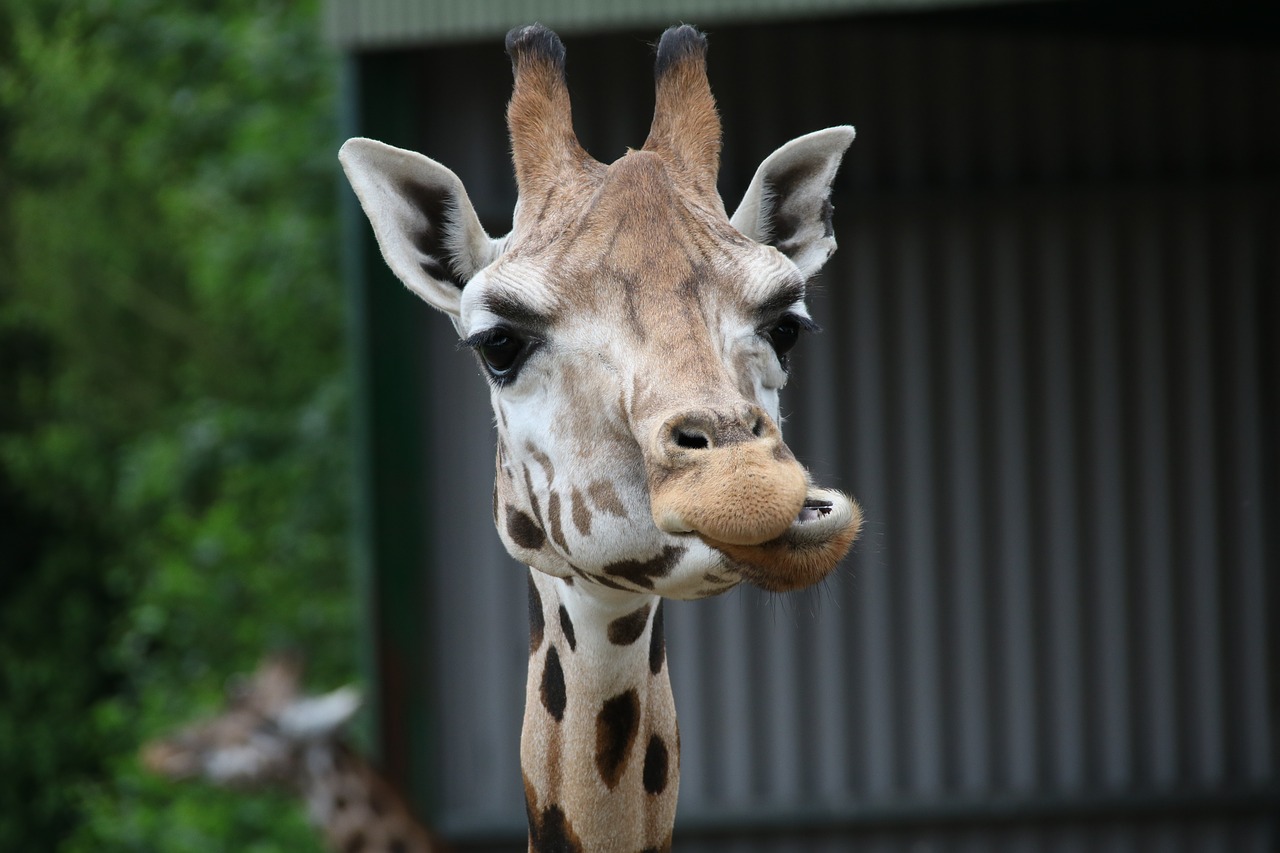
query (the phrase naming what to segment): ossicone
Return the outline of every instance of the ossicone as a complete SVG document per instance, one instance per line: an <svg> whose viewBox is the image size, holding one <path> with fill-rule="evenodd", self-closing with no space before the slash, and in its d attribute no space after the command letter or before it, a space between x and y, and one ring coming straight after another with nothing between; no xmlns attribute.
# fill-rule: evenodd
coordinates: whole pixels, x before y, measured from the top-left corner
<svg viewBox="0 0 1280 853"><path fill-rule="evenodd" d="M565 80L565 49L558 36L540 23L511 29L506 38L506 49L513 63L514 87L507 115L517 182L521 195L534 194L546 187L555 185L593 162L580 145L573 128L570 99Z"/></svg>
<svg viewBox="0 0 1280 853"><path fill-rule="evenodd" d="M706 71L707 40L703 34L689 24L668 28L659 41L655 63L656 96L654 117L644 149L658 153L670 168L690 183L694 192L709 202L718 205L719 198L715 188L718 174L721 139L721 125Z"/></svg>

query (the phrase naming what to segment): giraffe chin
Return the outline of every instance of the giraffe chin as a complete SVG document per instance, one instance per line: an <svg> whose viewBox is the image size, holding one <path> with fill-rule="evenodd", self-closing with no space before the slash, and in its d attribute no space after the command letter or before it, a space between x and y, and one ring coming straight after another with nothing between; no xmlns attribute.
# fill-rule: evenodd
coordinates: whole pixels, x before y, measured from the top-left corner
<svg viewBox="0 0 1280 853"><path fill-rule="evenodd" d="M753 546L721 542L701 533L697 534L706 544L728 557L743 579L767 591L782 592L805 588L823 579L848 552L862 525L862 511L856 502L838 491L810 487L803 507L787 530L774 539Z"/></svg>

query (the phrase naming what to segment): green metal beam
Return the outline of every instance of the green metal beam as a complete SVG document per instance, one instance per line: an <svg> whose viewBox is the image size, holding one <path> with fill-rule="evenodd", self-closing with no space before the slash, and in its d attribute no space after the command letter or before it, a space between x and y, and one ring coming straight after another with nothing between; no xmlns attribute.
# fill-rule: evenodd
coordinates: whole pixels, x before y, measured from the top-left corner
<svg viewBox="0 0 1280 853"><path fill-rule="evenodd" d="M428 594L425 556L429 547L422 519L428 443L422 400L430 394L418 344L422 320L431 310L397 281L383 261L366 219L343 181L343 224L355 387L355 449L357 478L355 559L363 625L362 648L373 742L383 770L411 799L420 814L430 815L435 796L432 768L438 764L432 734L437 731L430 694L431 670L420 623ZM348 60L344 70L344 135L367 135L413 149L417 130L413 117L413 75L404 54L393 53Z"/></svg>
<svg viewBox="0 0 1280 853"><path fill-rule="evenodd" d="M642 28L662 28L681 21L706 26L870 13L923 11L988 5L1012 0L596 0L434 0L327 0L325 25L328 38L343 49L352 51L444 43L500 37L513 26L534 22L544 23L563 35Z"/></svg>

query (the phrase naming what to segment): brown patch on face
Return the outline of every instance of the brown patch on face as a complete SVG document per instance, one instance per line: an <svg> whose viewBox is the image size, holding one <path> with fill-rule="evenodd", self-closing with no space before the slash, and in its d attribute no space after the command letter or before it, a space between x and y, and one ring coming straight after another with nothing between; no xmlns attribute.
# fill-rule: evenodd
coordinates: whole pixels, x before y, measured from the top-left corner
<svg viewBox="0 0 1280 853"><path fill-rule="evenodd" d="M615 590L630 592L634 591L632 588L612 580L603 575L583 572L584 578L590 581Z"/></svg>
<svg viewBox="0 0 1280 853"><path fill-rule="evenodd" d="M584 497L577 488L573 486L570 493L571 516L574 524L580 535L585 537L590 535L591 521L591 513L586 505Z"/></svg>
<svg viewBox="0 0 1280 853"><path fill-rule="evenodd" d="M549 495L547 512L550 523L552 539L565 555L570 555L571 551L564 536L561 523L561 503L559 494L553 490Z"/></svg>
<svg viewBox="0 0 1280 853"><path fill-rule="evenodd" d="M632 688L605 701L597 715L596 728L596 765L601 778L609 789L615 788L624 772L638 732L640 709L638 693Z"/></svg>
<svg viewBox="0 0 1280 853"><path fill-rule="evenodd" d="M555 468L549 457L544 453L536 449L530 441L525 446L534 459L543 469L549 484L555 480Z"/></svg>
<svg viewBox="0 0 1280 853"><path fill-rule="evenodd" d="M521 510L511 505L506 505L506 528L508 536L518 546L525 549L535 551L541 549L545 543L546 539L545 533L541 526L532 518Z"/></svg>
<svg viewBox="0 0 1280 853"><path fill-rule="evenodd" d="M531 510L539 528L545 529L545 525L541 514L540 505L532 481L531 474L527 466L522 466L524 482L526 487L526 493L529 500Z"/></svg>
<svg viewBox="0 0 1280 853"><path fill-rule="evenodd" d="M624 560L609 564L602 568L606 574L622 578L638 586L648 589L653 589L654 579L666 576L687 550L681 546L664 546L662 553L646 561L632 560Z"/></svg>
<svg viewBox="0 0 1280 853"><path fill-rule="evenodd" d="M613 516L626 519L627 513L612 483L606 480L596 480L588 485L588 494L593 504L601 511Z"/></svg>

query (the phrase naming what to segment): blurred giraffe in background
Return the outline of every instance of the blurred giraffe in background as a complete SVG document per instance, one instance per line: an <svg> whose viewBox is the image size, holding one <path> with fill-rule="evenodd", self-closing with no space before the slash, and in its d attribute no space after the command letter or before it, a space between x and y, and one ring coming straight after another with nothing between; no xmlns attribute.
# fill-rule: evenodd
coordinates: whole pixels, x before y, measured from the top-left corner
<svg viewBox="0 0 1280 853"><path fill-rule="evenodd" d="M402 796L365 760L345 743L343 729L359 707L360 697L354 689L347 686L321 696L300 695L301 662L295 657L274 654L265 658L251 677L233 687L222 710L216 715L144 744L140 754L146 768L170 779L202 779L220 786L254 789L277 785L303 796L311 822L322 830L329 848L344 853L442 853L446 848L414 818Z"/></svg>

